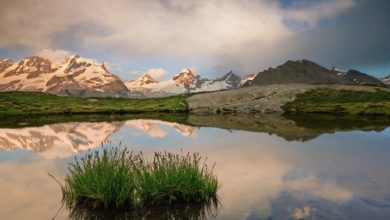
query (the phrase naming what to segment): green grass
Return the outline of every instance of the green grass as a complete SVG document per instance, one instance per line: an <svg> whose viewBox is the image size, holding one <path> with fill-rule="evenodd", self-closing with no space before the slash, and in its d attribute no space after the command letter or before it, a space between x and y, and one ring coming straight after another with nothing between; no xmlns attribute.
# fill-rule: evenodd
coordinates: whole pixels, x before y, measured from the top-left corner
<svg viewBox="0 0 390 220"><path fill-rule="evenodd" d="M61 97L49 94L36 92L0 92L0 115L35 115L58 114L99 114L103 113L110 114L138 113L145 112L188 112L188 107L186 101L187 95L181 95L173 97L161 98L138 99L122 98L89 98L67 97Z"/></svg>
<svg viewBox="0 0 390 220"><path fill-rule="evenodd" d="M206 163L206 160L202 160L198 153L188 154L155 153L153 160L149 161L140 153L131 152L126 148L114 147L116 148L103 148L103 151L90 151L80 159L76 158L76 162L69 165L69 172L65 178L65 183L62 187L63 196L63 200L69 209L81 209L94 210L114 208L115 209L138 209L151 206L166 205L189 203L203 203L216 198L218 188L218 182L216 177L213 173L213 167L209 168Z"/></svg>
<svg viewBox="0 0 390 220"><path fill-rule="evenodd" d="M313 90L297 95L296 99L282 107L287 113L326 113L345 114L368 115L390 115L390 91L378 90L375 92L355 91L347 90L339 90L322 88Z"/></svg>

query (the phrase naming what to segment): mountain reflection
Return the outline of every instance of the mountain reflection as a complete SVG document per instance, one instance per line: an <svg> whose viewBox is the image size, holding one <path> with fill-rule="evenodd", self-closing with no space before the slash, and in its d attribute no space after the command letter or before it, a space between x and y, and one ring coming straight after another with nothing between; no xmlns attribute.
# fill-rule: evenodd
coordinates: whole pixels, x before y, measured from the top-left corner
<svg viewBox="0 0 390 220"><path fill-rule="evenodd" d="M381 131L390 125L390 121L388 118L366 117L348 117L324 115L286 116L270 114L261 114L259 115L220 115L208 116L190 115L180 117L180 122L168 121L153 119L139 119L105 122L75 122L59 123L37 126L29 126L14 128L0 128L0 149L8 151L20 148L30 151L38 152L48 158L63 157L67 157L75 153L99 146L101 143L105 143L109 140L111 135L124 128L130 128L129 136L145 135L156 138L162 138L172 133L177 133L184 137L190 137L195 138L200 127L214 127L228 129L251 131L276 135L283 138L288 141L308 141L314 139L324 133L333 133L339 131L351 131L355 130L372 131ZM24 123L18 123L19 127Z"/></svg>
<svg viewBox="0 0 390 220"><path fill-rule="evenodd" d="M196 137L197 127L171 122L156 120L145 120L138 119L119 122L74 122L46 125L39 127L9 128L0 128L0 149L9 151L17 148L21 148L30 151L41 153L48 158L63 157L67 157L75 153L99 146L102 143L106 143L109 139L110 135L125 127L137 129L139 131L152 137L163 137L167 135L170 130L166 128L172 128L183 136Z"/></svg>
<svg viewBox="0 0 390 220"><path fill-rule="evenodd" d="M273 134L283 138L288 141L308 141L314 139L324 133L333 133L339 131L351 131L355 130L372 131L382 131L390 125L390 119L386 117L349 116L320 114L290 115L267 114L255 114L251 115L213 115L209 116L195 115L189 115L187 121L191 124L200 126L221 128L239 130L249 131Z"/></svg>

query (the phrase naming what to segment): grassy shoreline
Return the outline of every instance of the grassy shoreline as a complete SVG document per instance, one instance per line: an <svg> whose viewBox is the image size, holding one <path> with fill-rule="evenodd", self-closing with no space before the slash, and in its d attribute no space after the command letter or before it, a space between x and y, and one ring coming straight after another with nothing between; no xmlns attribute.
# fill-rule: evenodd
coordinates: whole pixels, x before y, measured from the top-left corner
<svg viewBox="0 0 390 220"><path fill-rule="evenodd" d="M190 112L187 98L191 96L189 94L162 98L130 99L132 98L95 98L61 97L45 93L33 92L0 92L0 118L12 116L14 117L18 116L23 117L29 116L40 117L48 115L58 116L79 115L111 115L140 114L177 113L186 113ZM293 101L285 104L281 107L286 114L321 113L363 115L385 115L390 116L390 90L378 90L374 92L368 91L359 91L329 88L317 88L297 95Z"/></svg>
<svg viewBox="0 0 390 220"><path fill-rule="evenodd" d="M172 97L162 98L135 99L127 98L92 98L64 97L56 96L51 94L35 92L0 92L0 116L4 116L47 115L59 115L82 114L122 114L135 113L158 112L188 112L188 107L186 101L187 95L181 95Z"/></svg>
<svg viewBox="0 0 390 220"><path fill-rule="evenodd" d="M357 115L385 115L390 116L390 91L378 90L374 92L363 91L341 90L322 88L320 89L316 89L300 94L298 94L295 100L284 105L282 108L287 114L314 113L346 114Z"/></svg>

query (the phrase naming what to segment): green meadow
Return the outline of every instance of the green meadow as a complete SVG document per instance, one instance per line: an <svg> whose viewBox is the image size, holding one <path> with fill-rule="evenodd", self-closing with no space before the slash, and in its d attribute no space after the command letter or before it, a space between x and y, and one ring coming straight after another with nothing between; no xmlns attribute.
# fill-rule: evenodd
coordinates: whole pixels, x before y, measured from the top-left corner
<svg viewBox="0 0 390 220"><path fill-rule="evenodd" d="M374 92L357 91L347 90L339 90L324 88L312 90L298 95L295 100L283 106L284 111L288 113L320 113L343 114L366 115L390 115L390 91L378 90Z"/></svg>
<svg viewBox="0 0 390 220"><path fill-rule="evenodd" d="M175 97L159 98L138 99L130 98L90 98L68 97L63 97L45 93L33 92L2 92L0 95L0 115L36 115L59 114L118 114L133 113L156 112L186 112L188 108L185 100L187 96L185 95L173 96Z"/></svg>

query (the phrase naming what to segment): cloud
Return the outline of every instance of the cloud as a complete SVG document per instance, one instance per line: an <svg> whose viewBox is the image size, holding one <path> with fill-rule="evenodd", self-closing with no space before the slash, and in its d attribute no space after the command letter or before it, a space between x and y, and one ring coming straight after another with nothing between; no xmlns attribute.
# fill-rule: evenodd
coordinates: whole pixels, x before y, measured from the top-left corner
<svg viewBox="0 0 390 220"><path fill-rule="evenodd" d="M111 72L115 74L118 72L122 72L123 70L123 68L118 64L114 63L104 62L104 64L108 69Z"/></svg>
<svg viewBox="0 0 390 220"><path fill-rule="evenodd" d="M300 208L296 208L292 214L291 217L294 217L296 219L304 219L310 217L312 213L316 210L314 207L314 209L308 206L306 206L301 209Z"/></svg>
<svg viewBox="0 0 390 220"><path fill-rule="evenodd" d="M56 50L48 49L44 49L34 54L37 56L41 57L50 61L55 64L59 64L64 63L66 58L74 54L68 51L55 49Z"/></svg>
<svg viewBox="0 0 390 220"><path fill-rule="evenodd" d="M158 79L167 74L167 71L161 68L150 68L152 69L148 69L145 74L149 74L152 78L157 79Z"/></svg>
<svg viewBox="0 0 390 220"><path fill-rule="evenodd" d="M290 7L282 7L277 1L225 0L196 1L192 0L173 0L137 1L133 0L97 1L90 0L78 1L41 0L37 1L16 0L0 2L0 49L19 45L38 50L45 48L63 48L77 52L84 51L95 56L106 56L113 59L109 62L131 64L143 63L145 69L155 66L163 66L166 70L168 65L158 65L169 59L171 63L185 62L198 67L201 73L205 69L221 72L226 72L232 69L239 73L254 72L279 64L288 59L303 58L318 58L318 62L327 64L336 59L329 57L329 48L336 54L338 63L355 55L343 53L343 44L356 46L362 42L352 39L350 43L348 31L357 26L357 31L364 33L364 28L360 28L359 18L352 14L354 21L349 25L338 26L339 21L329 21L344 14L367 5L382 4L387 1L370 1L359 4L354 0L303 1L294 1ZM376 26L386 28L386 22L376 16L367 17ZM360 59L367 58L362 51L374 51L368 46L359 53ZM371 8L363 13L372 15L376 8ZM370 37L363 41L363 45L374 42ZM380 19L385 24L377 24ZM336 43L329 47L330 41ZM378 44L383 43L383 39Z"/></svg>
<svg viewBox="0 0 390 220"><path fill-rule="evenodd" d="M130 75L130 79L135 79L133 78L141 77L147 74L148 74L154 78L154 79L158 79L168 74L168 73L165 69L161 68L151 68L146 70L133 70L129 71L127 75L123 78L128 78L129 74Z"/></svg>
<svg viewBox="0 0 390 220"><path fill-rule="evenodd" d="M296 4L291 7L294 9L287 10L287 13L285 19L292 19L312 26L316 25L319 20L325 18L334 16L345 10L350 8L355 5L354 0L332 0L328 1L324 1L312 6L308 8L303 7L299 7L300 1L294 3Z"/></svg>

